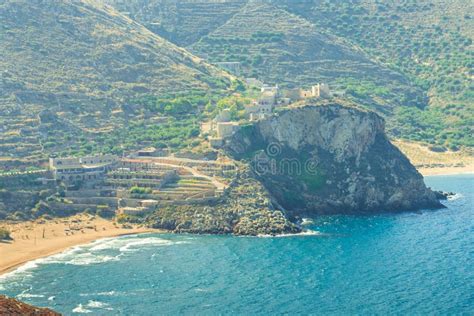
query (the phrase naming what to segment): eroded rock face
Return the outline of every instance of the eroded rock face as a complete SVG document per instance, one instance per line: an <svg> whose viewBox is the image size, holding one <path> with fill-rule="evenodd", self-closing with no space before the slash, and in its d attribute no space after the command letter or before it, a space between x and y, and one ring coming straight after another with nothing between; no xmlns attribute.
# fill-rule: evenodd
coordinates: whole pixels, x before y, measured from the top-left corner
<svg viewBox="0 0 474 316"><path fill-rule="evenodd" d="M435 208L442 207L433 192L425 186L423 178L409 161L387 138L384 131L384 121L378 114L336 104L319 106L307 106L285 110L273 116L251 125L245 126L233 136L226 146L227 152L236 158L244 158L249 160L257 177L277 201L293 214L371 213L387 211L404 211L425 208Z"/></svg>

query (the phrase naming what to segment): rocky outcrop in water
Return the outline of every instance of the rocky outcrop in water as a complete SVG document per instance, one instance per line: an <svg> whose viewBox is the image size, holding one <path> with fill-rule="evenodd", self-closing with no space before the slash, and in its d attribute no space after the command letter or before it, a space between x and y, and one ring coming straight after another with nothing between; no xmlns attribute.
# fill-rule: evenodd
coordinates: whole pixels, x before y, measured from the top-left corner
<svg viewBox="0 0 474 316"><path fill-rule="evenodd" d="M256 176L270 193L274 199L293 215L314 214L368 213L388 211L404 211L425 208L437 208L442 207L433 192L425 186L423 178L409 161L387 138L384 131L384 120L375 113L336 104L328 104L318 106L310 105L284 110L277 114L253 124L242 127L227 144L225 149L233 157L249 161Z"/></svg>

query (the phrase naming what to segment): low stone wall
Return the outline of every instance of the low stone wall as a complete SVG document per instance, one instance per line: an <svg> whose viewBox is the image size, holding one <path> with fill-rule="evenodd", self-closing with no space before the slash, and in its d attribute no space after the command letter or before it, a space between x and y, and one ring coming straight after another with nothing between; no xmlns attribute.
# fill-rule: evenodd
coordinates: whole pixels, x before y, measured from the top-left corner
<svg viewBox="0 0 474 316"><path fill-rule="evenodd" d="M114 208L118 207L118 199L114 197L70 197L67 199L71 201L75 204L82 204L103 205L107 205Z"/></svg>
<svg viewBox="0 0 474 316"><path fill-rule="evenodd" d="M54 212L61 214L64 216L72 215L76 213L83 212L87 209L91 209L90 210L95 212L97 210L97 206L88 204L72 204L57 202L50 202L49 205L50 209Z"/></svg>
<svg viewBox="0 0 474 316"><path fill-rule="evenodd" d="M104 190L94 189L90 189L88 190L67 191L65 193L66 198L67 197L76 197L80 198L87 197L109 197L109 193L113 193L114 194L110 197L114 197L116 191L112 190Z"/></svg>

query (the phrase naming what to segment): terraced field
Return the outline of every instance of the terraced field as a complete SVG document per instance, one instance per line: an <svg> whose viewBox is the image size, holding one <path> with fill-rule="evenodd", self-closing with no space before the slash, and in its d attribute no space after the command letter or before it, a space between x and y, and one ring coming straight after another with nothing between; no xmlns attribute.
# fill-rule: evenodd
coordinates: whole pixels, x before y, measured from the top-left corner
<svg viewBox="0 0 474 316"><path fill-rule="evenodd" d="M226 23L228 19L236 13L246 4L246 0L231 0L197 1L189 0L179 1L157 0L141 0L129 1L103 0L103 2L115 7L123 13L138 21L152 31L164 37L180 46L187 46L198 41L202 37L208 34L218 27Z"/></svg>
<svg viewBox="0 0 474 316"><path fill-rule="evenodd" d="M157 32L169 40L186 46L190 51L213 62L237 61L242 63L242 76L257 77L269 83L284 85L306 85L318 81L327 81L333 88L346 90L348 98L385 116L389 133L394 137L441 145L455 150L461 146L474 147L472 133L474 106L472 75L474 17L470 14L474 9L473 1L453 0L418 1L412 0L379 1L373 0L306 0L302 1L284 0L222 1L206 0L152 1L140 0L127 7L131 17L153 29L149 22L162 26ZM119 0L106 0L113 6L121 7ZM214 18L205 16L208 10Z"/></svg>

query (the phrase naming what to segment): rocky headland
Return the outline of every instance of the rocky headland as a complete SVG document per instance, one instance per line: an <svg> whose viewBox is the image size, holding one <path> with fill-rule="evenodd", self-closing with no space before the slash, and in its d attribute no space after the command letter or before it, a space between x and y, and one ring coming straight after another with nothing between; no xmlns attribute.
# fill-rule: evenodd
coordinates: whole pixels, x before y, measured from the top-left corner
<svg viewBox="0 0 474 316"><path fill-rule="evenodd" d="M409 161L387 138L384 128L384 120L375 113L356 108L334 104L308 105L282 110L277 114L241 128L226 145L226 150L232 157L249 162L255 176L269 192L272 198L285 209L288 215L293 216L324 214L354 214L407 211L425 208L438 208L442 207L434 192L425 186L422 176Z"/></svg>
<svg viewBox="0 0 474 316"><path fill-rule="evenodd" d="M299 217L326 214L371 214L385 212L396 212L443 207L437 194L425 186L422 176L402 153L388 140L384 130L384 119L372 112L336 104L308 105L285 109L265 119L243 126L227 141L225 152L240 162L240 171L219 201L204 205L172 205L160 208L146 219L147 225L176 232L247 235L275 235L301 232L302 228L294 224Z"/></svg>

